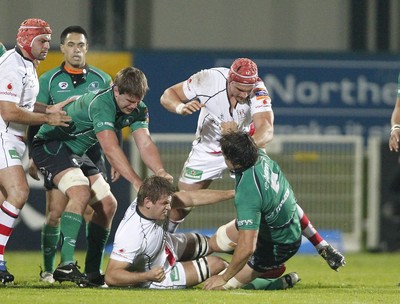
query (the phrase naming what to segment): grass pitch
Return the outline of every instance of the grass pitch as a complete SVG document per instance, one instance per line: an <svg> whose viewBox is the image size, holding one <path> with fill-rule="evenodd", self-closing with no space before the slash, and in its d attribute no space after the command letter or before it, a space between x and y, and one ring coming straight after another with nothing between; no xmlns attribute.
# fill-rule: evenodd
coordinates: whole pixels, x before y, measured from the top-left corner
<svg viewBox="0 0 400 304"><path fill-rule="evenodd" d="M319 255L297 255L287 263L287 272L297 271L302 280L292 289L280 291L259 291L241 290L219 291L203 291L201 286L184 290L105 289L79 288L73 284L67 282L51 285L39 282L39 267L42 263L41 254L37 252L17 252L7 251L6 255L9 271L15 275L15 281L13 285L0 286L0 303L9 304L38 303L76 304L80 303L91 304L106 304L143 303L150 304L209 303L213 304L248 303L254 304L259 303L326 303L400 303L400 253L370 254L372 253L346 254L347 265L338 272L332 271ZM82 266L84 259L83 253L78 253L76 257Z"/></svg>

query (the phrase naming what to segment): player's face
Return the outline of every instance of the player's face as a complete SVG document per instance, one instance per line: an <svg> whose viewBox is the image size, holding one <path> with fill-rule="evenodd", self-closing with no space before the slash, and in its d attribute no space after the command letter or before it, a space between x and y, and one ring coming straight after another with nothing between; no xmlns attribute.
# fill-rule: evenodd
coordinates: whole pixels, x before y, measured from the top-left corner
<svg viewBox="0 0 400 304"><path fill-rule="evenodd" d="M34 57L34 59L39 60L43 60L47 57L48 51L50 48L51 35L40 35L35 38L34 39L32 43L31 52Z"/></svg>
<svg viewBox="0 0 400 304"><path fill-rule="evenodd" d="M171 203L172 197L167 195L164 195L158 200L154 203L152 212L153 214L152 218L158 220L165 220L167 217L169 210L171 210Z"/></svg>
<svg viewBox="0 0 400 304"><path fill-rule="evenodd" d="M85 57L88 49L88 45L84 35L79 33L69 33L66 37L63 44L59 45L61 50L64 55L65 65L70 68L83 68L86 62Z"/></svg>
<svg viewBox="0 0 400 304"><path fill-rule="evenodd" d="M246 103L250 94L254 87L253 85L247 85L243 84L233 81L231 81L228 85L228 92L229 96L234 97L237 101L238 103L242 104Z"/></svg>
<svg viewBox="0 0 400 304"><path fill-rule="evenodd" d="M142 101L140 100L142 99L137 96L133 96L126 94L119 94L118 89L117 87L114 87L114 93L117 104L120 110L125 114L129 114L133 112L138 106L138 104Z"/></svg>

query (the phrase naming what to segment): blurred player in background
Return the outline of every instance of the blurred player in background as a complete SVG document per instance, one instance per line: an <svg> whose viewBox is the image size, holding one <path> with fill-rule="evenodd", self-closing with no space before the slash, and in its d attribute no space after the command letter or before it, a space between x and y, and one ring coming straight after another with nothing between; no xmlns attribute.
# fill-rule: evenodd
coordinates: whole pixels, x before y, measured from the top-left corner
<svg viewBox="0 0 400 304"><path fill-rule="evenodd" d="M89 92L97 92L110 86L112 82L111 76L99 69L87 64L86 57L88 50L88 37L86 31L80 26L74 25L64 29L60 36L60 49L64 56L64 60L61 65L43 74L39 79L40 89L37 99L38 102L48 105L56 104L68 98L82 95ZM53 274L55 267L54 261L60 236L60 225L61 215L69 199L64 194L45 180L46 196L46 219L42 229L41 238L41 246L44 263L44 270L40 274L40 280L54 284ZM110 232L108 227L103 227L91 221L92 208L88 206L87 211L86 229L88 248L85 264L85 273L92 284L104 285L103 277L100 271L102 266L103 253ZM105 159L99 143L95 143L82 158L83 166L88 157L103 175L107 182L107 176ZM39 180L38 171L30 158L29 173L33 179ZM40 126L29 127L29 142L31 143ZM112 182L116 180L119 174L111 169Z"/></svg>
<svg viewBox="0 0 400 304"><path fill-rule="evenodd" d="M274 116L268 91L264 83L258 75L257 65L251 60L247 58L238 58L232 64L230 68L213 68L203 70L191 76L186 80L176 84L165 90L160 100L162 105L169 111L181 115L190 115L200 110L197 126L196 137L192 145L192 149L184 165L178 184L180 190L191 190L208 188L213 180L220 178L227 167L222 156L219 141L221 135L232 130L242 130L250 133L258 147L264 149L273 138L273 130ZM332 269L336 270L345 264L344 256L325 241L313 226L300 206L297 206L301 220L302 232L310 241ZM179 223L190 213L190 209L172 210L171 217L170 231L174 231Z"/></svg>
<svg viewBox="0 0 400 304"><path fill-rule="evenodd" d="M0 203L0 281L5 283L14 281L14 276L8 272L4 258L4 252L9 238L12 233L16 221L29 195L29 187L21 160L25 150L25 144L24 139L27 125L34 125L47 124L57 126L67 126L70 119L61 108L67 103L61 103L56 106L47 106L35 102L39 87L34 60L45 60L50 47L51 29L46 21L39 19L32 18L24 21L20 26L17 33L17 44L14 49L8 51L0 57L0 150Z"/></svg>
<svg viewBox="0 0 400 304"><path fill-rule="evenodd" d="M6 49L4 45L0 42L0 56L2 56L6 51Z"/></svg>
<svg viewBox="0 0 400 304"><path fill-rule="evenodd" d="M58 128L45 125L41 126L32 143L32 159L43 174L47 184L55 186L69 198L61 219L61 262L53 273L53 278L57 281L70 281L75 282L79 285L92 285L87 277L79 271L74 258L76 240L83 218L83 213L89 203L95 211L92 217L92 222L99 226L103 227L103 232L110 229L117 204L108 184L95 165L87 158L83 167L81 158L92 146L98 142L111 166L138 190L142 182L141 178L134 170L119 144L116 131L126 127L130 127L132 136L137 146L142 159L146 166L157 175L165 177L172 182L172 176L165 171L157 147L152 140L148 128L149 116L147 106L142 100L148 90L147 78L141 70L133 67L127 67L118 72L111 87L97 92L90 92L83 95L66 107L67 113L71 116L73 121L68 128Z"/></svg>

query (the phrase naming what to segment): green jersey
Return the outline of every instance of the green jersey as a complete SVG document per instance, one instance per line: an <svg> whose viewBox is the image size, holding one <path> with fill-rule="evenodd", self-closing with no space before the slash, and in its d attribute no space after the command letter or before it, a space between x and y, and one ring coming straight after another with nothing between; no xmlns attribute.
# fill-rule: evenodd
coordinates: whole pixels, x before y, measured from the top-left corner
<svg viewBox="0 0 400 304"><path fill-rule="evenodd" d="M97 93L87 93L81 96L75 101L67 105L64 109L73 120L68 127L56 127L45 124L41 126L36 136L45 140L55 140L62 141L71 149L73 153L82 156L90 147L98 142L96 133L106 130L116 131L128 126L134 131L140 128L148 128L148 108L142 100L136 109L130 114L121 113L114 98L113 86Z"/></svg>
<svg viewBox="0 0 400 304"><path fill-rule="evenodd" d="M242 172L236 174L236 185L235 204L237 215L238 227L242 230L259 230L259 234L258 239L270 242L284 244L292 243L298 240L301 235L301 229L297 211L297 206L296 199L289 183L277 163L268 157L269 156L260 150L258 159L255 165Z"/></svg>
<svg viewBox="0 0 400 304"><path fill-rule="evenodd" d="M0 42L0 56L1 56L7 51L4 45Z"/></svg>
<svg viewBox="0 0 400 304"><path fill-rule="evenodd" d="M62 65L48 71L41 76L39 80L40 90L36 99L38 102L51 105L51 104L55 104L65 100L73 96L79 96L89 92L98 92L99 90L108 88L111 84L112 80L111 76L97 68L86 65L82 72L77 74L69 73L64 67L64 62Z"/></svg>

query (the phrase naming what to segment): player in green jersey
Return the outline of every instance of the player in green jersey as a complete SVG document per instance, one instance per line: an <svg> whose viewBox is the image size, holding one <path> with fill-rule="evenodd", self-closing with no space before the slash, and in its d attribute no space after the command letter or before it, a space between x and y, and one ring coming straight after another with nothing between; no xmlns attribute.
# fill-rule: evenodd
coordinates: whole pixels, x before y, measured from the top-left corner
<svg viewBox="0 0 400 304"><path fill-rule="evenodd" d="M118 72L112 86L97 93L90 92L83 95L64 109L73 119L69 127L61 128L48 128L43 124L35 137L32 147L32 156L36 166L40 169L48 183L55 185L62 192L67 195L68 201L61 220L62 245L61 250L61 263L53 273L54 279L60 281L66 280L84 284L88 282L81 274L74 263L75 242L82 219L82 215L89 201L95 202L92 206L95 210L92 221L96 223L107 223L110 227L116 204L103 204L103 199L111 196L110 187L98 174L85 176L85 168L79 166L79 158L86 153L90 147L99 142L103 151L111 166L132 184L136 190L141 186L141 179L131 166L118 142L116 131L129 126L143 161L156 175L165 177L172 181L172 176L164 170L158 149L152 140L148 128L148 112L147 107L142 100L148 89L147 80L143 72L133 67L128 67Z"/></svg>
<svg viewBox="0 0 400 304"><path fill-rule="evenodd" d="M296 205L296 199L289 183L277 163L270 159L265 152L257 147L253 139L245 132L231 132L222 136L220 140L222 153L229 170L235 173L236 184L235 191L235 203L237 219L217 230L216 235L211 238L210 242L216 244L221 250L234 249L232 260L226 271L222 274L212 277L205 282L204 289L223 289L240 288L274 268L278 268L294 255L301 246L301 227ZM300 280L294 272L286 281L287 287L291 287ZM231 231L236 230L236 224L239 232L235 239ZM256 289L262 289L259 285ZM266 280L260 279L261 283Z"/></svg>
<svg viewBox="0 0 400 304"><path fill-rule="evenodd" d="M46 72L39 78L40 90L37 98L38 102L49 105L55 104L74 96L79 96L89 92L97 92L101 89L109 88L113 79L108 74L97 68L87 64L86 57L88 50L88 38L85 29L74 24L64 29L60 36L60 48L65 57L61 65ZM40 274L40 281L54 283L53 274L55 257L60 234L60 225L61 215L68 201L65 195L55 188L45 182L46 194L46 216L41 235L41 246L44 263L44 270ZM102 276L100 272L105 243L109 234L109 230L97 225L90 220L93 209L88 207L85 218L87 225L87 233L88 249L85 266L85 272L92 282L102 283ZM100 145L96 144L88 150L83 160L89 157L107 180L105 161ZM36 167L30 159L29 172L32 178L39 180ZM30 126L29 131L30 142L39 129L39 126ZM111 169L112 182L119 176Z"/></svg>

